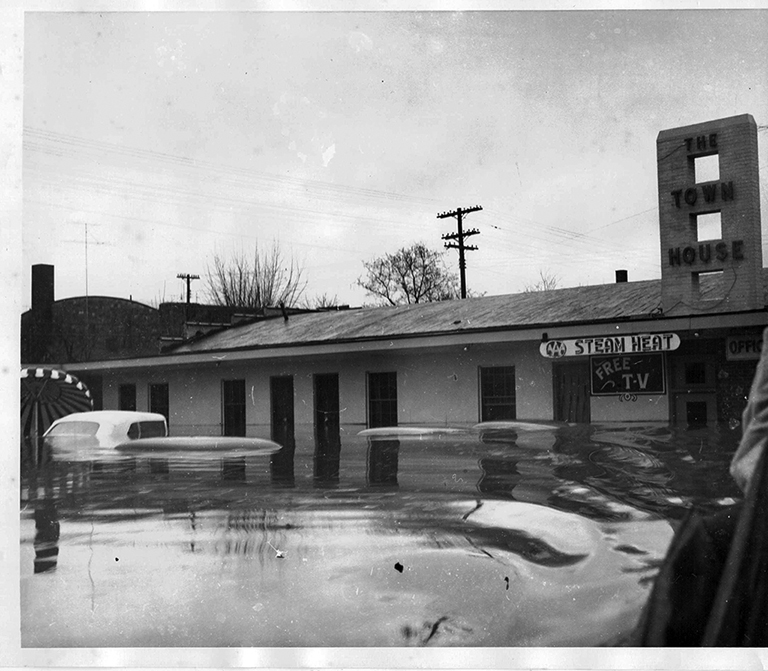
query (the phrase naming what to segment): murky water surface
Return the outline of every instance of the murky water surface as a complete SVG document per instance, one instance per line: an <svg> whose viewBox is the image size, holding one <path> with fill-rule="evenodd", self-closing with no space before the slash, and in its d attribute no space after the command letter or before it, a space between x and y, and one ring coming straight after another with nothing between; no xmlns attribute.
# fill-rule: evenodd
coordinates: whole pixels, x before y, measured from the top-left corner
<svg viewBox="0 0 768 671"><path fill-rule="evenodd" d="M21 503L22 639L24 647L233 646L597 646L631 631L677 524L692 505L705 510L718 510L740 496L726 469L739 437L738 430L677 431L665 426L591 425L532 430L455 431L432 435L356 436L358 429L343 431L342 447L316 456L314 441L298 438L295 454L223 459L215 454L161 459L117 455L56 462L24 472Z"/></svg>

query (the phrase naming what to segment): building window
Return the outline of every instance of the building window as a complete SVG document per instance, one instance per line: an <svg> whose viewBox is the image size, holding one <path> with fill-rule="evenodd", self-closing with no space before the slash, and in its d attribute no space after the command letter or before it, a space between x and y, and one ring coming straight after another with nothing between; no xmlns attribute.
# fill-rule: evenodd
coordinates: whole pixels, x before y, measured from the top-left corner
<svg viewBox="0 0 768 671"><path fill-rule="evenodd" d="M719 161L719 156L717 153L693 158L695 183L700 183L714 181L720 179Z"/></svg>
<svg viewBox="0 0 768 671"><path fill-rule="evenodd" d="M722 300L726 298L728 292L726 288L725 276L723 271L710 271L706 272L698 272L692 274L692 282L694 291L702 300Z"/></svg>
<svg viewBox="0 0 768 671"><path fill-rule="evenodd" d="M245 380L239 379L235 380L222 380L222 404L223 436L246 436L246 431L245 412L246 408L245 399Z"/></svg>
<svg viewBox="0 0 768 671"><path fill-rule="evenodd" d="M694 230L695 237L698 242L720 240L722 239L722 220L720 211L706 213L692 214L691 219ZM699 254L702 255L702 260L709 260L713 255L713 249L705 247L699 250Z"/></svg>
<svg viewBox="0 0 768 671"><path fill-rule="evenodd" d="M169 387L168 383L153 383L149 385L149 411L161 414L165 417L167 422L169 422Z"/></svg>
<svg viewBox="0 0 768 671"><path fill-rule="evenodd" d="M118 410L135 411L136 409L136 384L121 384L118 388Z"/></svg>
<svg viewBox="0 0 768 671"><path fill-rule="evenodd" d="M384 372L382 373L368 373L368 424L370 428L394 426L398 425L397 412L397 381L396 372Z"/></svg>
<svg viewBox="0 0 768 671"><path fill-rule="evenodd" d="M515 366L505 366L501 367L480 367L481 421L514 420L516 415Z"/></svg>
<svg viewBox="0 0 768 671"><path fill-rule="evenodd" d="M707 366L705 361L690 361L684 363L684 376L686 385L707 385Z"/></svg>

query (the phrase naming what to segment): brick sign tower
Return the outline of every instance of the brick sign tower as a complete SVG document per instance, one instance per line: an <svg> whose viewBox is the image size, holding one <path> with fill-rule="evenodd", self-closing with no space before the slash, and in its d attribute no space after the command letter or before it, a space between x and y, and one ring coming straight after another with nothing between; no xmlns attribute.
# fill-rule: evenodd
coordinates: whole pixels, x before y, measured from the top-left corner
<svg viewBox="0 0 768 671"><path fill-rule="evenodd" d="M657 150L662 281L662 307L666 315L693 314L701 312L725 312L762 309L765 304L763 292L757 126L752 116L746 114L733 117L662 131L657 136Z"/></svg>

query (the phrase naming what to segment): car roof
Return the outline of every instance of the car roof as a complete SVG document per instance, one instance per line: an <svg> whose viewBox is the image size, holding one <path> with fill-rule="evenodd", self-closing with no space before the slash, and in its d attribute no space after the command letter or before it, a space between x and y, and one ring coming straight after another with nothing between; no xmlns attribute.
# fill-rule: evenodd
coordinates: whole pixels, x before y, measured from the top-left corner
<svg viewBox="0 0 768 671"><path fill-rule="evenodd" d="M156 413L136 411L104 410L73 413L65 416L55 421L54 424L82 421L92 421L104 425L118 426L118 425L140 421L160 421L165 422L165 418L162 414Z"/></svg>

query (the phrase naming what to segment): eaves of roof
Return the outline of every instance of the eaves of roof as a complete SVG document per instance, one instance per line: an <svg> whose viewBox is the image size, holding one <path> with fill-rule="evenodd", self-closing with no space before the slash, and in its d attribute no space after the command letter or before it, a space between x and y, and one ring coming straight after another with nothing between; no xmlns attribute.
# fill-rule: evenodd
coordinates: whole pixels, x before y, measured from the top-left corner
<svg viewBox="0 0 768 671"><path fill-rule="evenodd" d="M393 307L371 308L346 312L316 313L292 316L287 320L280 318L257 321L206 334L193 342L187 342L171 350L172 354L231 351L405 339L543 328L559 325L577 325L648 319L660 303L660 286L657 280L570 288L544 292L528 293Z"/></svg>

